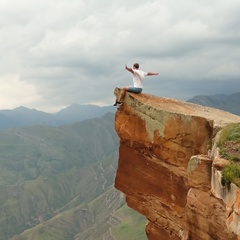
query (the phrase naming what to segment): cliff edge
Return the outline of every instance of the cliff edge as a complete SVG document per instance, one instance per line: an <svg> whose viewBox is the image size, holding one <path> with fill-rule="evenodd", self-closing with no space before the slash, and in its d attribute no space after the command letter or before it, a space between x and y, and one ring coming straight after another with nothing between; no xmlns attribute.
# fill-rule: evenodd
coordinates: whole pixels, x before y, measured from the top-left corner
<svg viewBox="0 0 240 240"><path fill-rule="evenodd" d="M235 122L240 122L240 117L220 110L166 98L161 98L146 94L139 94L127 93L123 105L118 108L115 117L115 128L120 140L118 167L114 186L125 194L128 206L134 209L145 216L147 220L146 227L146 232L148 239L153 240L213 240L231 240L240 239L240 197L239 188L231 186L230 191L221 185L221 168L225 163L218 155L215 141L218 132L224 125ZM114 94L118 97L120 89L116 88Z"/></svg>

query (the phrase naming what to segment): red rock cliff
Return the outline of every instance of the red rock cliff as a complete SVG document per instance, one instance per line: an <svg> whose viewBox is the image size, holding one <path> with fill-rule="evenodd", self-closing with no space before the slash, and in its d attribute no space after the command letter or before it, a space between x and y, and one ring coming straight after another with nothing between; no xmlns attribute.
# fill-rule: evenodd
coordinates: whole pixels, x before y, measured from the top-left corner
<svg viewBox="0 0 240 240"><path fill-rule="evenodd" d="M235 200L231 201L222 192L221 186L219 187L218 169L214 167L213 160L217 158L212 147L216 133L224 124L240 121L240 117L223 111L171 99L159 98L145 94L133 94L127 93L124 104L118 108L115 118L115 128L120 140L119 155L119 162L115 182L115 187L126 195L127 205L147 217L146 232L148 239L153 240L191 240L215 240L220 239L225 240L238 239L240 226L238 222L239 218L240 206L236 199L237 190L233 193ZM120 89L115 89L115 95L118 96Z"/></svg>

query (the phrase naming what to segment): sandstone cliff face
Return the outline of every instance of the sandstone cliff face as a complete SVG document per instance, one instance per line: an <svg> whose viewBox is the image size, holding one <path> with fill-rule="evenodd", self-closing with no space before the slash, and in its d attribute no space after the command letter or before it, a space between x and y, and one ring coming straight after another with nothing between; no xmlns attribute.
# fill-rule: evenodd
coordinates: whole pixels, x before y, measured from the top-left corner
<svg viewBox="0 0 240 240"><path fill-rule="evenodd" d="M219 177L220 169L213 164L213 160L217 157L216 151L211 151L214 138L218 130L227 123L240 121L240 117L215 109L204 107L189 103L143 94L133 94L127 93L124 103L116 112L115 121L115 128L119 136L120 143L119 152L119 160L115 183L115 187L124 193L129 206L147 217L146 233L149 240L187 240L238 239L240 225L238 224L240 209L239 193L230 193L235 196L231 202L226 193L222 194ZM115 96L119 94L120 89L115 89Z"/></svg>

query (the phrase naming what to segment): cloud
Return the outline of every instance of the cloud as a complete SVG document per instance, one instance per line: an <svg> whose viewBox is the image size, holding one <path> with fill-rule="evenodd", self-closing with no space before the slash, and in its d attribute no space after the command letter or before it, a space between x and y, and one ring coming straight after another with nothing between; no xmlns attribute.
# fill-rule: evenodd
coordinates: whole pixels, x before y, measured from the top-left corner
<svg viewBox="0 0 240 240"><path fill-rule="evenodd" d="M36 103L41 100L41 97L36 94L36 92L35 87L19 79L19 76L13 75L4 75L6 76L1 76L0 81L1 82L0 87L0 93L1 91L0 100L0 108L3 109L13 108L17 106L28 106L29 104Z"/></svg>
<svg viewBox="0 0 240 240"><path fill-rule="evenodd" d="M108 1L86 0L64 0L40 1L20 0L16 2L11 0L3 0L0 4L0 65L0 96L4 90L7 96L12 96L11 92L18 91L13 100L8 99L11 105L2 104L2 108L11 106L15 107L26 104L30 107L53 111L72 103L88 104L86 103L112 104L114 98L113 91L116 86L131 85L131 75L123 69L125 64L131 65L135 62L139 62L144 71L159 71L159 76L144 81L144 92L165 96L169 96L185 100L197 94L214 94L235 91L240 88L238 81L240 74L238 65L239 61L240 45L239 18L240 2L236 0L229 0L227 4L222 0L210 0L196 1L184 0L180 1L166 0L131 1L121 0ZM24 87L19 88L20 82L29 90L29 97L24 100L19 92ZM14 79L3 91L5 82L10 76ZM201 86L203 82L209 86L205 88Z"/></svg>

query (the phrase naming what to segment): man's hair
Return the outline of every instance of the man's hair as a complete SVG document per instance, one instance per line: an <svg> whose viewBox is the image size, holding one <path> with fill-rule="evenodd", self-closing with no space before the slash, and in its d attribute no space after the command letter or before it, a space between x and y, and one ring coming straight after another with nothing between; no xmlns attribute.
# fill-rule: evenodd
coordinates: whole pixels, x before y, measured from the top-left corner
<svg viewBox="0 0 240 240"><path fill-rule="evenodd" d="M134 63L134 65L133 66L137 69L139 69L139 64L138 63Z"/></svg>

